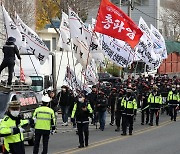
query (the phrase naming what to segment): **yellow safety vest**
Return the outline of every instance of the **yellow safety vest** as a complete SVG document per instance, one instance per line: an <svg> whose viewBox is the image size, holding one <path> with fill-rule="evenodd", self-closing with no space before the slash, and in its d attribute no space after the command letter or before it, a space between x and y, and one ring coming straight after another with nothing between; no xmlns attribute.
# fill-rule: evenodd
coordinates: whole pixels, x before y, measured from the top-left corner
<svg viewBox="0 0 180 154"><path fill-rule="evenodd" d="M55 116L54 111L50 108L46 106L42 106L38 108L37 108L34 113L33 116L33 118L36 118L35 129L47 130L51 130L51 126L55 125Z"/></svg>
<svg viewBox="0 0 180 154"><path fill-rule="evenodd" d="M168 101L173 100L180 101L180 98L179 93L175 94L174 95L172 91L169 91L167 99Z"/></svg>
<svg viewBox="0 0 180 154"><path fill-rule="evenodd" d="M19 142L24 141L23 133L20 133L13 135L13 128L17 127L16 125L16 121L11 119L9 116L5 116L1 122L0 125L0 133L3 137L4 134L5 138L4 136L4 142L5 148L9 153L10 148L9 150L9 143L15 143ZM18 128L19 128L29 123L29 120L21 120L19 125ZM6 136L7 135L9 136Z"/></svg>

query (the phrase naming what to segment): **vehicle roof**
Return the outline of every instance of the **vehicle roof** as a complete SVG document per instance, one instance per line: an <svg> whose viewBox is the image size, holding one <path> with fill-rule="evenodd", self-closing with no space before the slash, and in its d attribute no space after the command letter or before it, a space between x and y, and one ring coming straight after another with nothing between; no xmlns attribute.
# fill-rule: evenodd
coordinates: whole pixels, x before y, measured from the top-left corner
<svg viewBox="0 0 180 154"><path fill-rule="evenodd" d="M10 88L3 86L0 85L0 92L3 93L17 93L17 92L21 93L30 92L34 92L34 91L30 89L30 86L22 85L14 85Z"/></svg>

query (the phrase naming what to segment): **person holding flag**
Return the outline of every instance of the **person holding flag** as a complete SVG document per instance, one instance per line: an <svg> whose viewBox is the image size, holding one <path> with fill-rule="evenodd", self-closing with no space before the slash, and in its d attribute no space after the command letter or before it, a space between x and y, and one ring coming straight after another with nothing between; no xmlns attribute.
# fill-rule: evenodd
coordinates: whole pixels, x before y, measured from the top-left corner
<svg viewBox="0 0 180 154"><path fill-rule="evenodd" d="M2 71L2 70L7 67L8 67L8 80L7 85L10 86L11 86L12 82L13 72L14 72L15 60L15 55L17 56L20 61L21 59L18 48L17 47L15 44L16 40L14 37L9 37L7 40L7 41L3 47L4 58L0 66L0 75Z"/></svg>

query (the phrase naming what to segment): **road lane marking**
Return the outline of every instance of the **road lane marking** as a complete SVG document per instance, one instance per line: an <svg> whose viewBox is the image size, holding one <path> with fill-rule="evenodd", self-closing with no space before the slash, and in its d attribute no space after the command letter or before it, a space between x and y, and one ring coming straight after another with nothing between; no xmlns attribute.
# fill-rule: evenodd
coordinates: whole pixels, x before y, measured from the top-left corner
<svg viewBox="0 0 180 154"><path fill-rule="evenodd" d="M118 141L128 138L133 137L128 135L127 136L123 136L119 135L118 136L106 139L100 141L94 142L88 145L90 146L84 148L78 149L80 148L74 148L68 149L64 151L61 151L53 153L54 154L71 154L76 153L82 151L83 151L97 147L103 145ZM152 131L156 129L158 129L165 126L170 124L175 122L173 121L168 121L170 120L163 122L162 122L160 126L150 126L146 128L135 131L134 130L133 136L139 135L147 132ZM177 121L179 121L179 118L177 118Z"/></svg>

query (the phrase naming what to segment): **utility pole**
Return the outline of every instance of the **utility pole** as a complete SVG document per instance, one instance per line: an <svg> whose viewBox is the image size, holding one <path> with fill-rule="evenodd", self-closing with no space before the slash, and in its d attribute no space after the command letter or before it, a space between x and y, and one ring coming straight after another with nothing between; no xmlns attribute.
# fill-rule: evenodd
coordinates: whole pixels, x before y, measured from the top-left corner
<svg viewBox="0 0 180 154"><path fill-rule="evenodd" d="M131 12L132 0L128 0L128 15L131 19Z"/></svg>

